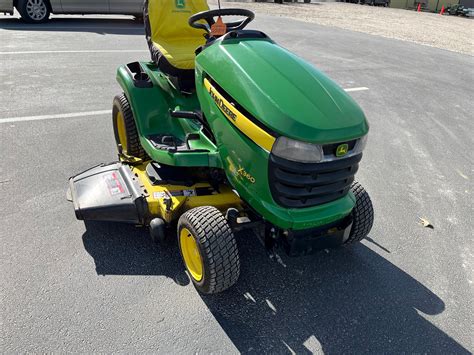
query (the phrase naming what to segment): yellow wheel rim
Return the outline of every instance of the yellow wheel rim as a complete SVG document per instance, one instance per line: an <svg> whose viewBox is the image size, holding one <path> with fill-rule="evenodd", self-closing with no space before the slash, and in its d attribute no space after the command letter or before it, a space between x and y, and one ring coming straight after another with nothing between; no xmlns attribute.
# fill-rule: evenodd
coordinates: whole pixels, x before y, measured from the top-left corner
<svg viewBox="0 0 474 355"><path fill-rule="evenodd" d="M125 121L123 115L123 113L119 111L117 114L117 127L119 143L120 145L121 143L122 149L125 153L127 149L127 137L126 132Z"/></svg>
<svg viewBox="0 0 474 355"><path fill-rule="evenodd" d="M183 228L180 233L180 244L181 250L186 267L189 272L194 280L198 282L202 280L203 274L203 264L200 252L197 243L195 239L191 233L187 228Z"/></svg>

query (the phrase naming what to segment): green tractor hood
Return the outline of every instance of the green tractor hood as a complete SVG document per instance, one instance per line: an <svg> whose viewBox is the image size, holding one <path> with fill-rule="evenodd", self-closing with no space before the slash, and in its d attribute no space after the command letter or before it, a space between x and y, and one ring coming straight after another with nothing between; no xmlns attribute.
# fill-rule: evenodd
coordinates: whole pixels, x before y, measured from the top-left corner
<svg viewBox="0 0 474 355"><path fill-rule="evenodd" d="M313 143L332 143L361 137L368 132L368 124L362 111L353 99L341 88L326 76L311 65L268 39L226 39L218 41L204 50L197 57L197 69L213 78L222 89L255 118L272 131L290 138Z"/></svg>

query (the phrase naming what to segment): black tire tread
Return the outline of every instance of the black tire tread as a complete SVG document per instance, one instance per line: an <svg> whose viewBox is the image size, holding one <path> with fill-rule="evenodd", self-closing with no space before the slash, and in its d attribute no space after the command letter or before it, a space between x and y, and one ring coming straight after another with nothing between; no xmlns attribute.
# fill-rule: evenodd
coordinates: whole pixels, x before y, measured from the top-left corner
<svg viewBox="0 0 474 355"><path fill-rule="evenodd" d="M119 110L122 112L124 119L127 138L127 147L123 147L127 154L128 155L139 158L143 160L148 160L149 158L141 144L136 126L135 120L128 100L125 94L123 93L118 95L114 97L113 112L113 121L115 137L118 146L119 143L118 134L116 124L116 117L117 111L115 110Z"/></svg>
<svg viewBox="0 0 474 355"><path fill-rule="evenodd" d="M357 182L353 182L351 189L355 196L356 200L356 204L352 211L353 223L349 238L344 244L351 244L359 242L366 237L369 233L373 225L374 219L374 211L372 203L369 195L362 185Z"/></svg>
<svg viewBox="0 0 474 355"><path fill-rule="evenodd" d="M232 231L225 218L219 210L211 206L201 206L188 211L181 216L178 223L178 236L182 225L186 226L195 236L199 242L204 263L204 277L202 285L198 284L193 281L198 289L202 292L211 294L221 292L235 284L239 277L240 273L240 260L236 241Z"/></svg>

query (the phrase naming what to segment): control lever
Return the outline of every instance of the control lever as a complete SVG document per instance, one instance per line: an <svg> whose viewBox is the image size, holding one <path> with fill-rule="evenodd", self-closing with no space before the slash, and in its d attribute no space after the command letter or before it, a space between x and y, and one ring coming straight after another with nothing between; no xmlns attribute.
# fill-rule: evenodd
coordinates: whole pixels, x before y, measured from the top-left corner
<svg viewBox="0 0 474 355"><path fill-rule="evenodd" d="M171 117L175 118L194 119L205 125L206 123L203 118L202 112L198 111L183 111L177 110L173 111L169 111Z"/></svg>

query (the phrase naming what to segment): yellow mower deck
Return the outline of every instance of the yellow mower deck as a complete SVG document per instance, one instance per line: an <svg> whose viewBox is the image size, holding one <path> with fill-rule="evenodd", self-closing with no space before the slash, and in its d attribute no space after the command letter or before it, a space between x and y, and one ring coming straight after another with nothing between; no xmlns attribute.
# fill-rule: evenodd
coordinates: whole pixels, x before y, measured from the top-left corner
<svg viewBox="0 0 474 355"><path fill-rule="evenodd" d="M230 207L242 211L242 202L229 186L225 185L214 186L210 183L205 181L201 182L198 178L191 179L188 185L171 184L164 180L152 181L147 174L147 167L151 162L143 162L135 159L132 163L122 158L122 161L108 164L101 164L71 178L69 184L69 199L73 201L77 219L84 220L109 221L130 223L148 226L153 219L159 218L168 224L177 220L185 212L196 207L205 206L213 206L225 214ZM179 180L188 181L188 176L178 177ZM158 166L159 173L162 168Z"/></svg>
<svg viewBox="0 0 474 355"><path fill-rule="evenodd" d="M148 162L131 167L132 172L138 179L144 190L149 213L152 218L157 217L161 218L168 223L178 219L180 215L188 210L196 207L209 205L215 207L225 214L225 211L230 208L242 209L240 198L235 194L229 186L223 185L219 186L219 191L214 191L209 195L196 195L198 189L212 188L211 184L204 182L195 184L190 186L178 185L153 185L150 180L146 172L146 167Z"/></svg>

